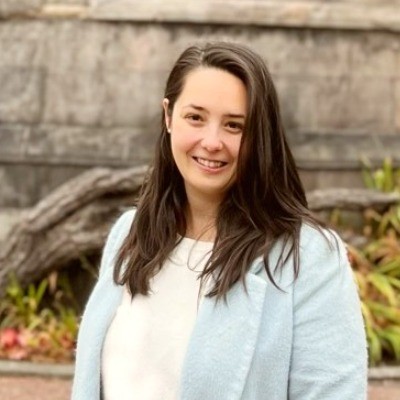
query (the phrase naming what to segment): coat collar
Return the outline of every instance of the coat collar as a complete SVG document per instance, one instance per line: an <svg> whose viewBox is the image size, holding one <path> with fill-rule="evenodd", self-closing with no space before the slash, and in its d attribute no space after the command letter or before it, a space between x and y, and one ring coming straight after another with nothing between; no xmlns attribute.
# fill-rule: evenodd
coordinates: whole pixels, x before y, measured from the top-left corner
<svg viewBox="0 0 400 400"><path fill-rule="evenodd" d="M222 300L218 302L213 298L206 297L202 303L188 347L182 371L181 394L181 400L198 400L220 398L239 400L243 391L255 349L261 320L267 284L266 280L255 274L261 270L263 264L253 263L252 267L246 277L246 290L241 282L234 285L228 293L226 303Z"/></svg>

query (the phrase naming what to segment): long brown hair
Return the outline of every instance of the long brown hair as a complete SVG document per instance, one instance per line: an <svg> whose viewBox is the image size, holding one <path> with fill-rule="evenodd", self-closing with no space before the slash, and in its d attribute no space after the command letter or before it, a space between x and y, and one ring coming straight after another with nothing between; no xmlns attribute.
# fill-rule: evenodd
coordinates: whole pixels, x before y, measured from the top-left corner
<svg viewBox="0 0 400 400"><path fill-rule="evenodd" d="M183 89L186 76L197 67L209 67L222 69L241 79L247 90L247 115L239 154L236 178L219 207L216 223L216 237L211 255L200 277L206 279L212 277L213 285L208 295L222 298L237 281L244 281L245 275L253 261L263 255L267 274L274 284L273 272L283 267L289 256L293 255L295 278L299 271L299 239L302 222L318 225L308 210L304 189L300 180L293 157L287 142L281 118L277 94L270 74L262 58L245 46L231 43L219 42L187 48L175 63L167 81L164 98L169 99L169 111L171 115L175 103ZM187 201L183 180L174 161L164 116L161 117L161 132L157 142L154 165L145 182L130 231L117 256L113 279L119 284L128 284L131 293L148 294L150 287L150 280L162 267L164 262L186 232L186 222L185 213ZM289 250L284 257L283 249L277 265L269 266L268 255L272 247L279 238Z"/></svg>

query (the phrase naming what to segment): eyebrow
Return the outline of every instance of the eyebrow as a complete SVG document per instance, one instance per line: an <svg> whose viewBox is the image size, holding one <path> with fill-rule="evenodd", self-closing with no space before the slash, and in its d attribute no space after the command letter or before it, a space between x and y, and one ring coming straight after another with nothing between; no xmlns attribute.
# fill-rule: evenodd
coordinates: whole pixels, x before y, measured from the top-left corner
<svg viewBox="0 0 400 400"><path fill-rule="evenodd" d="M200 106L193 104L189 104L185 106L182 108L186 108L189 107L199 111L203 111L207 113L209 113L207 109L201 106ZM223 115L232 118L241 118L245 119L245 116L242 114L228 113Z"/></svg>

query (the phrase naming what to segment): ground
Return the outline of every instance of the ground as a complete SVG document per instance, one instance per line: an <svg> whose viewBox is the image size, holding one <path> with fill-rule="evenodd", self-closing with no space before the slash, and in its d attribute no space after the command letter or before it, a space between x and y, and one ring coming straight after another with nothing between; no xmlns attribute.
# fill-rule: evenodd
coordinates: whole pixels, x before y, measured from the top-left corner
<svg viewBox="0 0 400 400"><path fill-rule="evenodd" d="M71 392L71 381L64 379L58 379L30 377L22 377L0 376L0 400L69 400ZM374 383L370 385L368 400L400 400L400 382L395 383L386 381L382 383Z"/></svg>

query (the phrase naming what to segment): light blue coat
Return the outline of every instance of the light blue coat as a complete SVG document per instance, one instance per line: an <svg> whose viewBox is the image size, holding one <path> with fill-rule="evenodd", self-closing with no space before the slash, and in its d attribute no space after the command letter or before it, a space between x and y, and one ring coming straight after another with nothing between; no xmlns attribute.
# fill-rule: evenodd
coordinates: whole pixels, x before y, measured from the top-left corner
<svg viewBox="0 0 400 400"><path fill-rule="evenodd" d="M237 284L228 292L227 303L221 302L216 303L214 298L204 298L190 340L182 371L180 400L366 400L367 374L367 356L365 336L358 295L344 247L339 238L337 244L333 234L328 234L331 244L314 228L304 224L300 239L300 275L293 284L293 269L290 261L276 279L285 292L277 290L267 278L261 261L257 260L252 265L246 279L247 293L242 284ZM128 211L121 216L112 229L103 252L99 280L90 297L81 324L78 339L76 364L72 400L100 400L100 371L102 346L108 328L121 301L123 289L112 282L113 258L128 233L135 211ZM283 244L277 243L270 255L270 265L275 266ZM139 398L132 392L132 400Z"/></svg>

